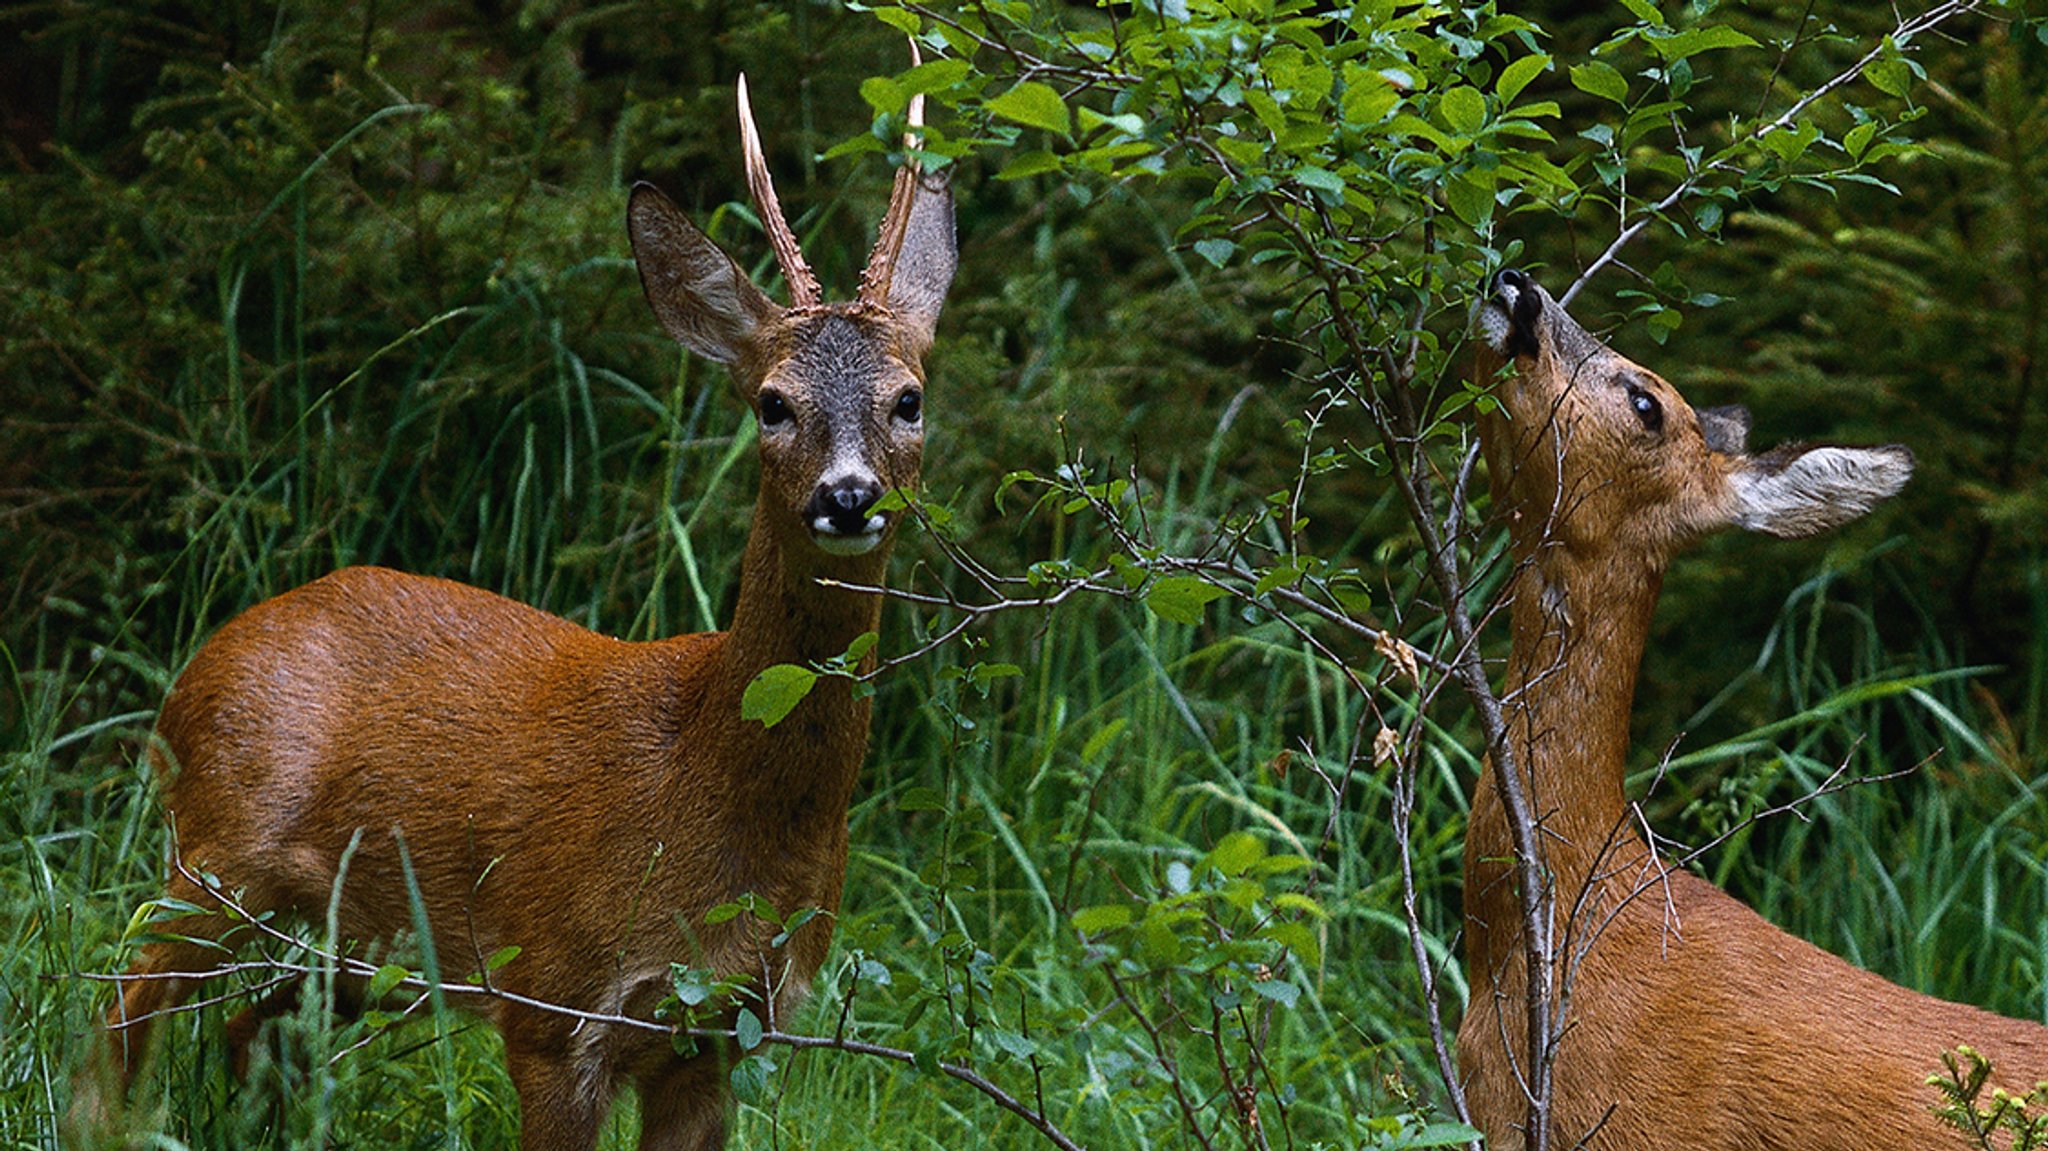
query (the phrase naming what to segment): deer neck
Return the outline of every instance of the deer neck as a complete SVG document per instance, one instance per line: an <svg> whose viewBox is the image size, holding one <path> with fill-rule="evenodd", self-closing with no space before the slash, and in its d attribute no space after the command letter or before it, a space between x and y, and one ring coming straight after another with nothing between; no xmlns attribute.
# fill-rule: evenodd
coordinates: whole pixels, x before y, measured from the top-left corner
<svg viewBox="0 0 2048 1151"><path fill-rule="evenodd" d="M1501 698L1508 739L1539 829L1546 873L1554 877L1560 907L1568 907L1597 875L1630 873L1648 852L1629 815L1623 787L1635 682L1664 568L1661 556L1603 543L1590 546L1516 540L1518 571L1511 585L1512 644ZM1473 945L1488 948L1481 922L1508 926L1520 921L1513 881L1513 836L1494 774L1499 766L1490 758L1476 789L1466 851L1468 918L1474 920Z"/></svg>
<svg viewBox="0 0 2048 1151"><path fill-rule="evenodd" d="M724 790L738 818L843 837L845 810L867 750L870 702L846 677L822 676L788 715L770 728L740 715L745 689L768 667L785 664L807 667L842 655L856 638L879 627L882 596L820 583L821 578L870 587L880 586L886 569L888 541L861 557L828 557L805 545L787 546L758 508L744 557L739 598L732 624L722 639L703 707L734 735L716 744ZM861 671L873 668L872 654L861 662Z"/></svg>
<svg viewBox="0 0 2048 1151"><path fill-rule="evenodd" d="M827 556L810 547L786 547L780 534L758 510L744 555L739 597L727 642L727 658L735 672L749 680L767 666L784 663L805 665L842 655L855 638L879 626L882 596L837 585L880 586L884 579L891 540L887 538L865 556Z"/></svg>

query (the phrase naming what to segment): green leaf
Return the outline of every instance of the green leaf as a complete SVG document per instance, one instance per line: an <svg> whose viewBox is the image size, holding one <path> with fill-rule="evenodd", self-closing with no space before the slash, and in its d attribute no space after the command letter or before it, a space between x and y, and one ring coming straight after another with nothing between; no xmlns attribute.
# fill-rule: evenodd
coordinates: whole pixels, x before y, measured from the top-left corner
<svg viewBox="0 0 2048 1151"><path fill-rule="evenodd" d="M1028 1059L1038 1052L1038 1044L1021 1033L998 1027L984 1028L984 1033L998 1049L1018 1059Z"/></svg>
<svg viewBox="0 0 2048 1151"><path fill-rule="evenodd" d="M1569 73L1572 84L1578 89L1618 104L1625 104L1627 96L1627 82L1612 66L1600 61L1594 61L1584 64L1572 66Z"/></svg>
<svg viewBox="0 0 2048 1151"><path fill-rule="evenodd" d="M1474 88L1460 85L1444 92L1440 100L1440 107L1449 126L1458 133L1468 136L1477 134L1485 123L1485 104L1483 96Z"/></svg>
<svg viewBox="0 0 2048 1151"><path fill-rule="evenodd" d="M1316 933L1306 924L1296 921L1273 921L1259 929L1257 935L1281 945L1300 957L1312 967L1320 963L1320 948Z"/></svg>
<svg viewBox="0 0 2048 1151"><path fill-rule="evenodd" d="M1806 152L1821 135L1819 127L1809 120L1798 124L1796 128L1783 129L1761 137L1761 144L1788 164Z"/></svg>
<svg viewBox="0 0 2048 1151"><path fill-rule="evenodd" d="M1283 586L1291 586L1301 578L1305 571L1304 565L1297 561L1290 560L1276 565L1261 575L1253 589L1254 596L1264 596Z"/></svg>
<svg viewBox="0 0 2048 1151"><path fill-rule="evenodd" d="M915 38L921 31L921 18L918 14L902 8L890 7L875 7L870 10L878 20L889 25L908 36Z"/></svg>
<svg viewBox="0 0 2048 1151"><path fill-rule="evenodd" d="M1892 58L1875 60L1863 68L1863 76L1880 91L1896 98L1905 98L1909 92L1912 76L1911 68L1902 60Z"/></svg>
<svg viewBox="0 0 2048 1151"><path fill-rule="evenodd" d="M1193 250L1213 267L1222 268L1236 251L1237 245L1231 240L1213 238L1196 241L1193 245Z"/></svg>
<svg viewBox="0 0 2048 1151"><path fill-rule="evenodd" d="M485 965L485 971L497 971L509 963L521 953L522 948L517 945L509 945L499 949L490 956Z"/></svg>
<svg viewBox="0 0 2048 1151"><path fill-rule="evenodd" d="M1314 190L1332 202L1341 202L1345 188L1344 179L1326 169L1315 165L1304 165L1293 174L1298 182Z"/></svg>
<svg viewBox="0 0 2048 1151"><path fill-rule="evenodd" d="M1138 928L1136 934L1137 950L1142 959L1158 967L1169 967L1183 962L1187 954L1187 947L1174 929L1177 918L1172 916L1154 915L1148 917Z"/></svg>
<svg viewBox="0 0 2048 1151"><path fill-rule="evenodd" d="M858 135L846 139L826 150L821 159L831 160L850 155L885 152L888 148L870 132L863 132Z"/></svg>
<svg viewBox="0 0 2048 1151"><path fill-rule="evenodd" d="M1668 26L1666 19L1651 0L1621 0L1622 4L1640 21L1660 28Z"/></svg>
<svg viewBox="0 0 2048 1151"><path fill-rule="evenodd" d="M1400 94L1381 74L1346 64L1346 89L1340 105L1342 118L1346 123L1360 127L1370 127L1380 125L1400 102Z"/></svg>
<svg viewBox="0 0 2048 1151"><path fill-rule="evenodd" d="M1171 622L1193 625L1202 622L1204 605L1228 594L1226 590L1195 577L1175 576L1160 579L1145 593L1145 604L1158 616Z"/></svg>
<svg viewBox="0 0 2048 1151"><path fill-rule="evenodd" d="M870 77L860 84L860 95L879 115L895 115L903 112L912 93L903 85L888 77Z"/></svg>
<svg viewBox="0 0 2048 1151"><path fill-rule="evenodd" d="M815 671L792 664L777 664L764 669L749 684L742 695L742 719L758 721L766 728L772 728L782 721L790 712L814 687L818 677Z"/></svg>
<svg viewBox="0 0 2048 1151"><path fill-rule="evenodd" d="M1722 49L1759 46L1755 40L1736 29L1722 25L1684 31L1670 36L1652 39L1648 42L1665 62L1670 63L1707 51Z"/></svg>
<svg viewBox="0 0 2048 1151"><path fill-rule="evenodd" d="M1682 325L1683 314L1675 309L1662 309L1649 315L1646 322L1650 335L1657 344L1661 345Z"/></svg>
<svg viewBox="0 0 2048 1151"><path fill-rule="evenodd" d="M926 62L910 69L899 78L899 82L908 93L929 93L953 86L966 78L973 70L968 60L956 58L944 58Z"/></svg>
<svg viewBox="0 0 2048 1151"><path fill-rule="evenodd" d="M1245 104L1258 118L1267 131L1277 138L1287 128L1287 119L1284 111L1273 96L1261 90L1254 89L1244 93Z"/></svg>
<svg viewBox="0 0 2048 1151"><path fill-rule="evenodd" d="M1126 589L1134 590L1142 585L1149 577L1149 573L1141 566L1120 553L1112 553L1108 561L1112 569L1116 573Z"/></svg>
<svg viewBox="0 0 2048 1151"><path fill-rule="evenodd" d="M968 672L968 681L978 686L984 686L998 679L1005 678L1022 677L1023 671L1019 665L1007 663L977 663Z"/></svg>
<svg viewBox="0 0 2048 1151"><path fill-rule="evenodd" d="M1869 121L1852 127L1842 138L1842 148L1853 160L1861 157L1879 126L1876 121Z"/></svg>
<svg viewBox="0 0 2048 1151"><path fill-rule="evenodd" d="M680 1003L687 1007L696 1007L709 1000L714 990L709 973L703 970L679 965L672 965L672 981L674 990Z"/></svg>
<svg viewBox="0 0 2048 1151"><path fill-rule="evenodd" d="M1444 190L1447 203L1451 210L1461 221L1475 228L1481 227L1491 216L1494 205L1494 182L1491 174L1477 171L1468 171L1448 181Z"/></svg>
<svg viewBox="0 0 2048 1151"><path fill-rule="evenodd" d="M877 646L879 639L878 633L874 631L867 631L858 636L849 644L844 657L850 662L856 662L863 658Z"/></svg>
<svg viewBox="0 0 2048 1151"><path fill-rule="evenodd" d="M1249 869L1267 854L1266 844L1257 836L1247 831L1237 831L1224 836L1203 860L1205 864L1228 876L1238 875Z"/></svg>
<svg viewBox="0 0 2048 1151"><path fill-rule="evenodd" d="M1436 145L1438 149L1451 155L1464 149L1464 142L1453 142L1452 138L1427 121L1411 113L1402 113L1394 117L1388 128L1393 132L1423 137Z"/></svg>
<svg viewBox="0 0 2048 1151"><path fill-rule="evenodd" d="M1057 91L1044 83L1026 80L986 102L985 107L989 113L1017 123L1065 135L1070 131L1070 120L1067 107Z"/></svg>
<svg viewBox="0 0 2048 1151"><path fill-rule="evenodd" d="M1453 1146L1470 1143L1484 1138L1484 1133L1472 1127L1457 1122L1431 1122L1413 1134L1400 1139L1396 1145L1402 1148L1432 1148Z"/></svg>
<svg viewBox="0 0 2048 1151"><path fill-rule="evenodd" d="M1059 171L1062 166L1061 158L1051 152L1043 150L1031 150L1012 155L996 179L1007 181L1021 179L1049 172Z"/></svg>
<svg viewBox="0 0 2048 1151"><path fill-rule="evenodd" d="M1290 982L1278 980L1254 981L1252 989L1262 997L1277 1003L1283 1007L1293 1007L1299 998L1300 989Z"/></svg>
<svg viewBox="0 0 2048 1151"><path fill-rule="evenodd" d="M741 1050L749 1052L760 1046L764 1030L762 1022L750 1008L741 1008L735 1019L735 1038Z"/></svg>
<svg viewBox="0 0 2048 1151"><path fill-rule="evenodd" d="M771 947L781 947L798 930L812 920L827 913L816 907L807 907L799 910L791 915L784 923L783 931L772 939Z"/></svg>
<svg viewBox="0 0 2048 1151"><path fill-rule="evenodd" d="M1126 926L1133 920L1132 908L1126 904L1109 904L1080 909L1073 914L1071 920L1075 928L1084 934L1092 935L1105 931Z"/></svg>
<svg viewBox="0 0 2048 1151"><path fill-rule="evenodd" d="M1322 905L1312 898L1297 892L1283 892L1273 897L1272 903L1276 909L1302 912L1326 920L1330 918L1330 914Z"/></svg>
<svg viewBox="0 0 2048 1151"><path fill-rule="evenodd" d="M1143 137L1145 130L1145 124L1143 118L1133 113L1126 113L1115 115L1105 115L1083 105L1078 111L1078 123L1084 133L1091 132L1101 127L1107 126L1128 137Z"/></svg>
<svg viewBox="0 0 2048 1151"><path fill-rule="evenodd" d="M1308 857L1291 853L1265 856L1252 866L1253 873L1262 876L1281 874L1311 868L1315 865Z"/></svg>
<svg viewBox="0 0 2048 1151"><path fill-rule="evenodd" d="M1496 93L1504 107L1509 106L1528 84L1540 73L1549 69L1553 58L1547 54L1538 53L1520 58L1509 64L1501 73L1496 82Z"/></svg>
<svg viewBox="0 0 2048 1151"><path fill-rule="evenodd" d="M411 975L410 971L401 965L388 964L379 968L366 986L365 1001L373 1003L381 999Z"/></svg>

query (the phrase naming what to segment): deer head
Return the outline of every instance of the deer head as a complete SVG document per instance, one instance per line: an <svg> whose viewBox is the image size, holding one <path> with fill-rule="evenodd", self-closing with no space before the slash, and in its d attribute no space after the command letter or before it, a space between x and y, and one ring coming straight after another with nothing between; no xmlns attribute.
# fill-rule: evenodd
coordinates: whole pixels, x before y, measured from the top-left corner
<svg viewBox="0 0 2048 1151"><path fill-rule="evenodd" d="M1902 487L1912 473L1913 454L1901 444L1867 448L1789 444L1752 457L1746 448L1751 416L1740 405L1694 410L1668 381L1608 348L1585 330L1527 275L1511 270L1501 272L1480 313L1480 332L1495 355L1514 361L1515 371L1495 389L1501 409L1481 426L1497 501L1510 511L1518 546L1543 541L1580 553L1611 544L1636 545L1659 560L1692 538L1723 527L1738 526L1785 539L1812 535L1857 518Z"/></svg>
<svg viewBox="0 0 2048 1151"><path fill-rule="evenodd" d="M827 304L778 204L759 142L742 76L737 93L749 190L791 293L791 306L778 306L748 279L728 256L650 184L635 185L629 205L629 231L645 294L660 323L675 339L698 354L727 366L741 399L755 412L760 429L761 495L757 513L776 534L785 558L803 554L856 555L873 552L893 531L892 516L871 510L886 491L915 483L923 446L923 364L956 263L952 202L946 181L907 164L897 175L889 209L853 302ZM911 107L911 127L921 126L921 97Z"/></svg>

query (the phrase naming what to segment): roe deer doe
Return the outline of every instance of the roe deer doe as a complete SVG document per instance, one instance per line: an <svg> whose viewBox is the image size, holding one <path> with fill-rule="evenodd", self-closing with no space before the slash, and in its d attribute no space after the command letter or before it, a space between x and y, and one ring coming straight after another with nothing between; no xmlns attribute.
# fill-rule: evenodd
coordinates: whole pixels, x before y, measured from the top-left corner
<svg viewBox="0 0 2048 1151"><path fill-rule="evenodd" d="M1556 907L1547 981L1556 1038L1550 1083L1530 1065L1527 973L1512 833L1490 761L1477 785L1465 851L1466 964L1472 999L1456 1045L1470 1109L1492 1148L1906 1150L1967 1145L1931 1113L1940 1096L1925 1082L1946 1050L1967 1043L1986 1053L2009 1088L2048 1078L2048 1029L1902 989L1780 930L1709 883L1660 859L1637 831L1623 790L1631 702L1652 613L1668 558L1689 539L1732 524L1781 538L1811 535L1856 518L1905 484L1914 462L1905 447L1788 446L1746 455L1749 414L1740 408L1693 410L1668 382L1601 345L1523 273L1502 272L1480 318L1484 340L1515 369L1495 390L1502 409L1479 424L1497 501L1509 517L1513 556L1511 657L1501 698L1510 751L1535 818ZM1524 1144L1533 1090L1549 1096L1548 1131Z"/></svg>
<svg viewBox="0 0 2048 1151"><path fill-rule="evenodd" d="M504 991L581 1010L647 1016L668 986L671 961L753 977L785 1017L821 964L833 929L822 915L777 945L751 916L706 925L706 910L750 892L782 912L839 907L848 846L847 805L869 741L870 706L845 679L827 678L777 727L741 720L741 693L764 667L836 657L879 623L880 597L819 583L880 584L896 519L873 508L887 490L914 484L924 442L923 365L956 261L951 195L944 180L902 168L855 301L825 304L774 196L741 79L740 118L749 184L794 301L778 307L662 194L644 183L632 191L628 225L645 295L663 328L693 352L724 364L759 423L760 487L730 631L629 644L471 586L373 568L348 568L251 608L218 631L180 676L159 717L165 804L173 828L171 897L213 905L194 873L208 872L250 912L324 913L351 840L360 837L337 895L341 936L366 942L412 926L408 860L447 978L457 979L508 945L523 950L490 979ZM618 1084L636 1084L642 1099L641 1147L707 1151L723 1144L726 1049L680 1058L667 1037L489 1000L520 1101L525 1148L590 1149ZM142 1054L151 1019L177 1005L217 954L201 941L146 945L109 1016L125 1083ZM207 940L229 926L222 916L191 916L162 925L165 932ZM245 1044L269 1007L254 1007L230 1023L231 1036Z"/></svg>

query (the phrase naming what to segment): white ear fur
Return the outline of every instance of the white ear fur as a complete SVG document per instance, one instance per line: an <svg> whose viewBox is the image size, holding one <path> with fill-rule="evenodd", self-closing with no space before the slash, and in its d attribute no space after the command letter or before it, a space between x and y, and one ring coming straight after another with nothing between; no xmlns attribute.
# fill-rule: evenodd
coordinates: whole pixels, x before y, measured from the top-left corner
<svg viewBox="0 0 2048 1151"><path fill-rule="evenodd" d="M1742 463L1729 479L1734 501L1733 522L1744 528L1783 538L1811 536L1858 518L1903 487L1913 471L1914 457L1903 445L1872 448L1819 447L1779 449Z"/></svg>

